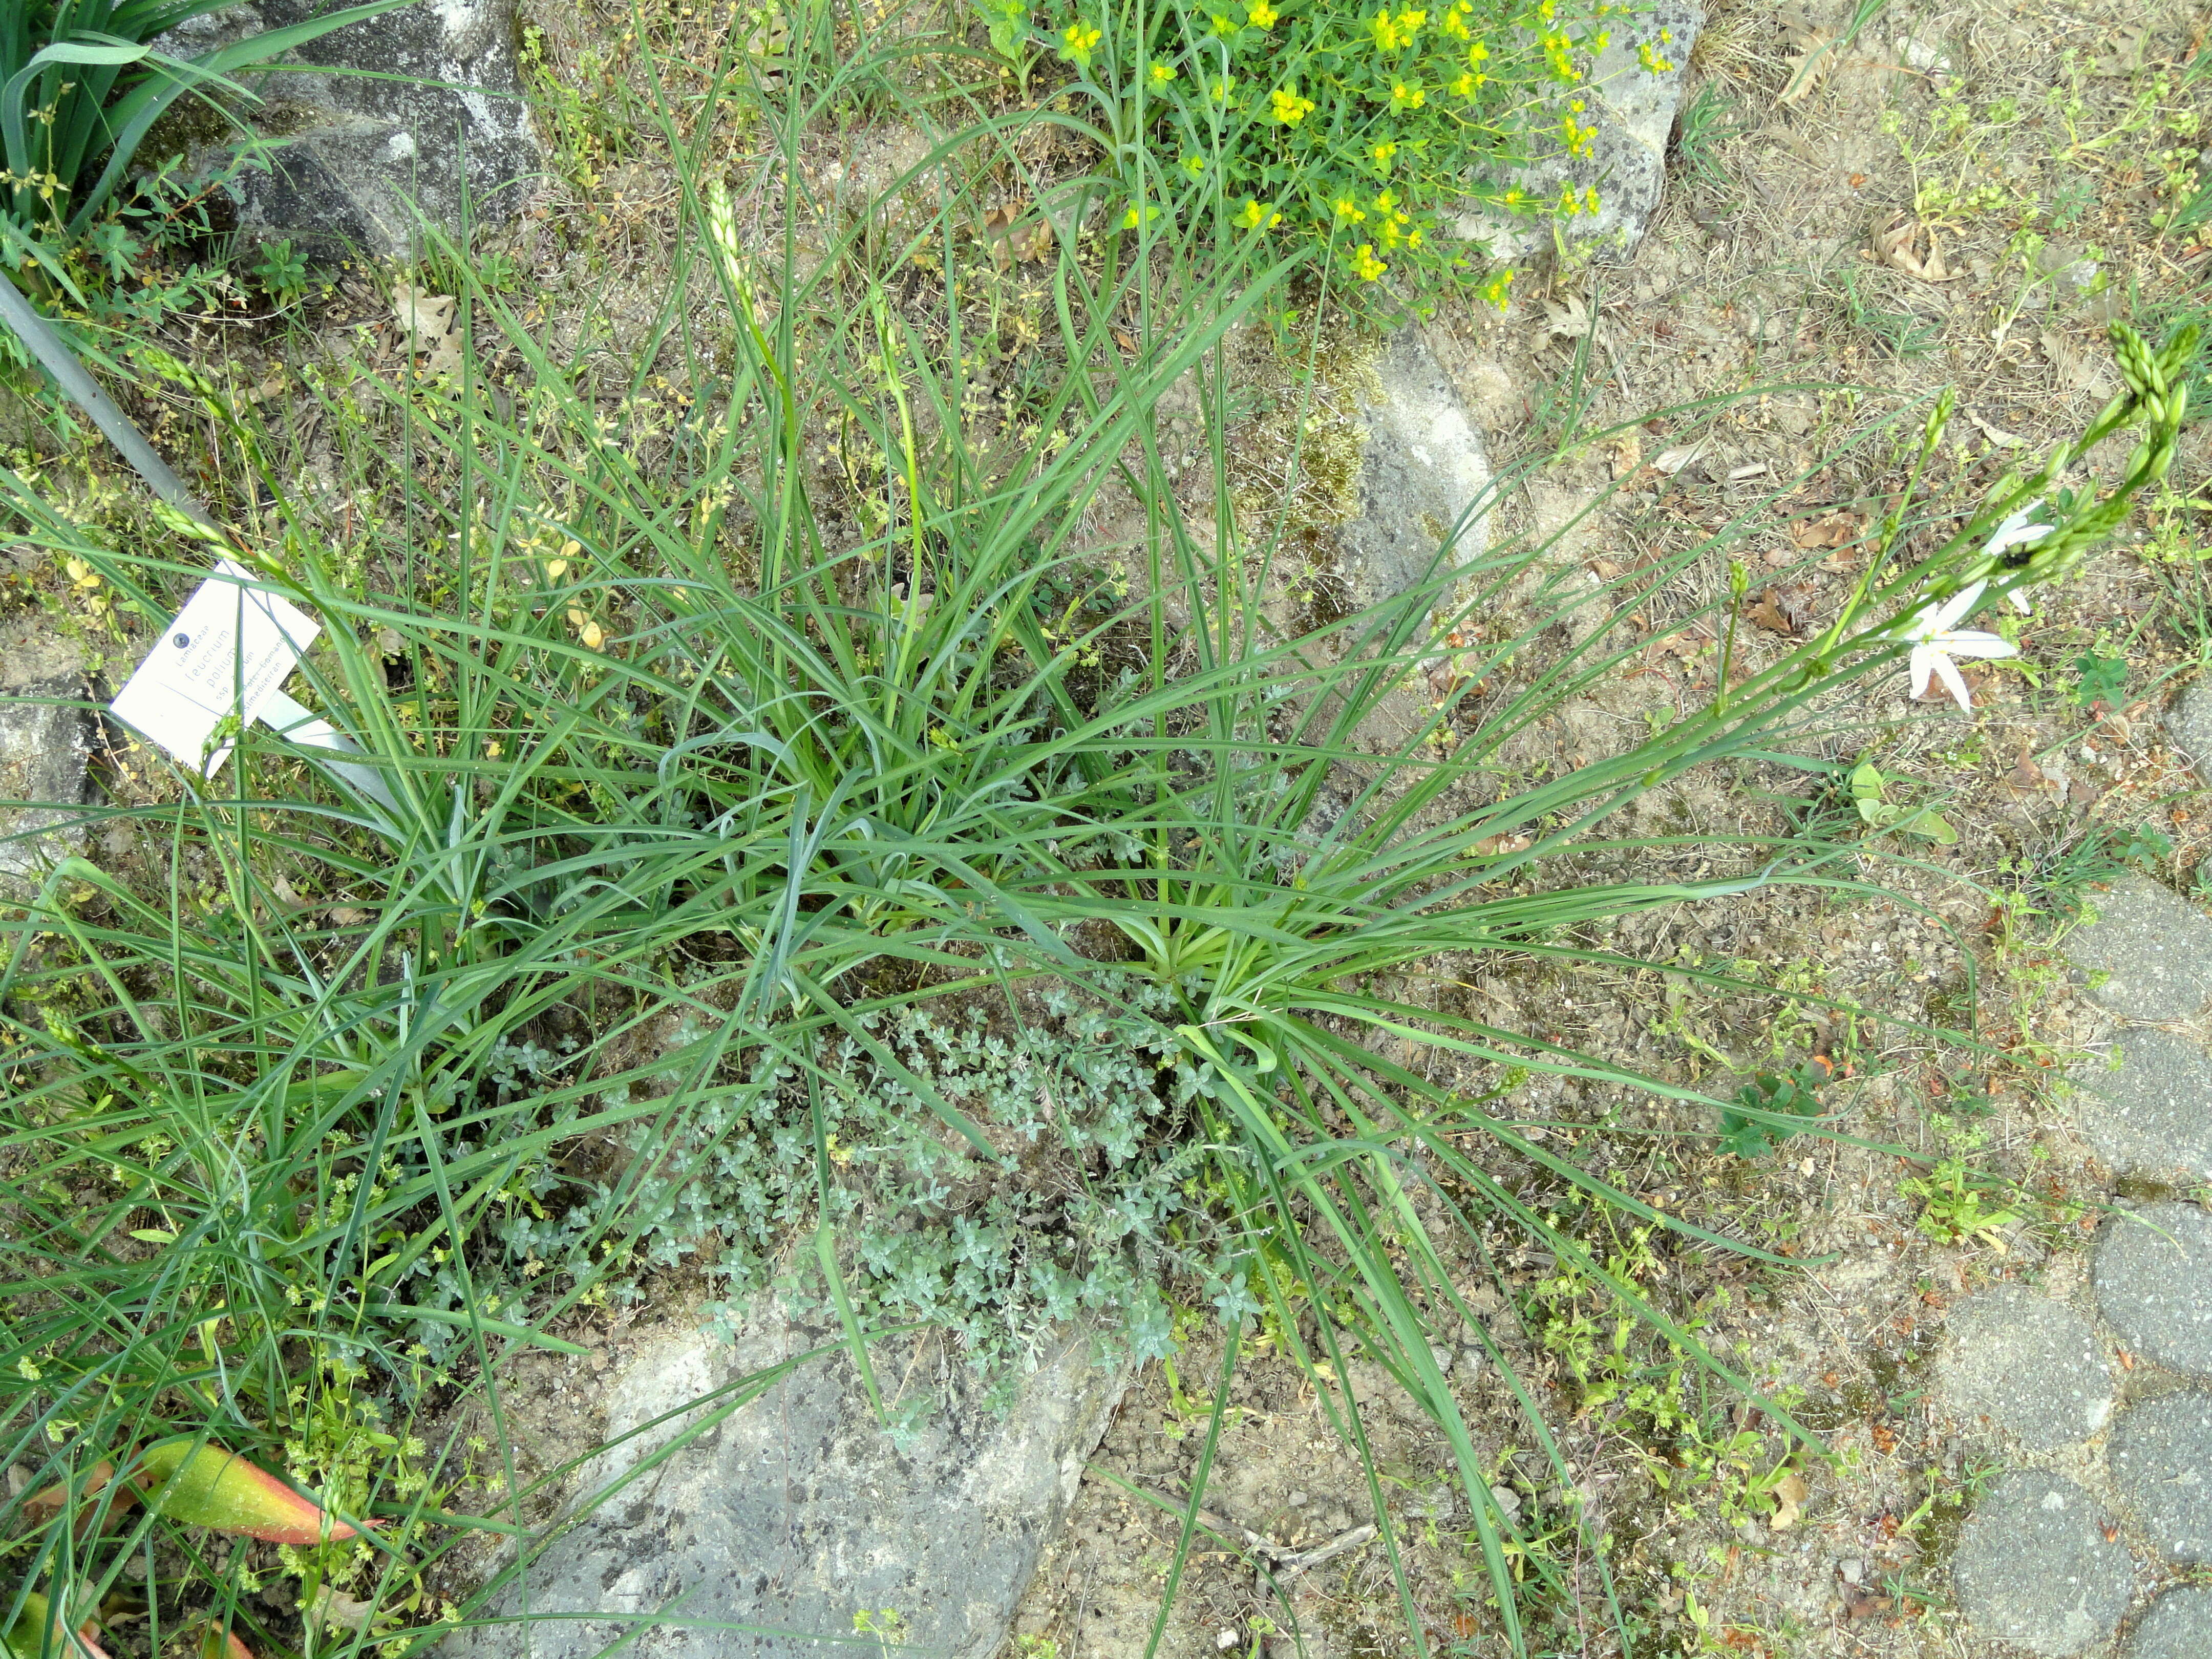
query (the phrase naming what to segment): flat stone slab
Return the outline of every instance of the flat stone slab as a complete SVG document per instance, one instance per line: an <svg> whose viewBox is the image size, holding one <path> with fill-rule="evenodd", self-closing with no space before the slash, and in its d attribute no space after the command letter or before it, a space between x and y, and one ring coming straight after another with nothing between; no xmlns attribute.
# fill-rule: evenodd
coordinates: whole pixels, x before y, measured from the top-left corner
<svg viewBox="0 0 2212 1659"><path fill-rule="evenodd" d="M1938 1370L1938 1398L1952 1415L2002 1433L2023 1449L2043 1452L2076 1443L2101 1431L2112 1414L2114 1391L2101 1344L2087 1319L2072 1310L2020 1286L2008 1285L1959 1303L1951 1314Z"/></svg>
<svg viewBox="0 0 2212 1659"><path fill-rule="evenodd" d="M2193 1588L2171 1591L2157 1599L2142 1619L2123 1651L2124 1659L2204 1659L2212 1654L2212 1589Z"/></svg>
<svg viewBox="0 0 2212 1659"><path fill-rule="evenodd" d="M2126 1030L2118 1042L2124 1063L2117 1072L2104 1066L2076 1073L2070 1111L2099 1156L2120 1174L2141 1173L2181 1177L2185 1182L2212 1181L2212 1055L2190 1039L2155 1029Z"/></svg>
<svg viewBox="0 0 2212 1659"><path fill-rule="evenodd" d="M1483 442L1445 371L1414 328L1407 326L1393 335L1371 364L1375 386L1360 402L1359 420L1366 433L1357 479L1358 512L1337 531L1344 576L1355 610L1382 604L1481 556L1486 548L1486 517L1492 474ZM1450 598L1448 586L1426 598L1430 607Z"/></svg>
<svg viewBox="0 0 2212 1659"><path fill-rule="evenodd" d="M2170 738L2200 775L2212 780L2212 685L2201 682L2189 689L2165 714L2162 720Z"/></svg>
<svg viewBox="0 0 2212 1659"><path fill-rule="evenodd" d="M2173 1022L2192 1017L2212 994L2212 919L2164 886L2132 872L2115 881L2109 891L2094 899L2099 920L2071 934L2066 945L2070 958L2078 968L2102 971L2108 976L2088 993L2099 1004L2127 1018Z"/></svg>
<svg viewBox="0 0 2212 1659"><path fill-rule="evenodd" d="M901 1441L884 1431L843 1352L809 1358L714 1422L715 1405L742 1398L744 1379L839 1340L836 1333L757 1317L735 1344L702 1333L674 1335L641 1349L614 1382L607 1403L607 1448L586 1468L565 1528L491 1599L494 1614L532 1621L467 1626L441 1645L446 1659L590 1659L614 1644L640 1659L770 1659L880 1650L855 1625L859 1615L896 1626L880 1650L992 1659L1119 1396L1125 1370L1093 1365L1090 1334L1063 1335L1002 1401L956 1359L933 1416ZM931 1346L878 1342L873 1364L886 1395L935 1350L933 1338L912 1339ZM656 1463L652 1458L689 1429L697 1437Z"/></svg>
<svg viewBox="0 0 2212 1659"><path fill-rule="evenodd" d="M2167 1560L2186 1565L2212 1561L2212 1393L2192 1389L2142 1402L2122 1416L2109 1449L2112 1479L2124 1504ZM2212 1659L2212 1644L2203 1653Z"/></svg>
<svg viewBox="0 0 2212 1659"><path fill-rule="evenodd" d="M1570 154L1559 137L1540 129L1528 134L1530 158L1516 173L1515 181L1532 198L1555 198L1564 186L1577 195L1594 187L1600 201L1596 215L1559 221L1559 228L1569 241L1632 253L1640 241L1664 194L1667 152L1684 93L1691 53L1705 17L1703 0L1656 0L1656 3L1608 20L1611 40L1595 58L1588 81L1569 94L1589 106L1581 118L1597 128L1593 141L1582 155ZM1551 228L1528 219L1508 219L1476 210L1461 216L1459 234L1482 240L1498 258L1523 258L1550 243ZM1663 69L1646 69L1641 49L1648 44Z"/></svg>
<svg viewBox="0 0 2212 1659"><path fill-rule="evenodd" d="M2098 1307L2127 1346L2137 1353L2186 1375L2212 1377L2212 1216L2194 1204L2166 1203L2116 1214L2105 1223L2094 1252L2094 1279Z"/></svg>
<svg viewBox="0 0 2212 1659"><path fill-rule="evenodd" d="M2105 1535L2110 1521L2089 1493L2072 1483L2040 1471L2022 1471L2002 1477L1987 1492L1960 1532L1953 1576L1960 1608L1977 1632L2051 1659L2065 1659L2110 1638L2117 1630L2133 1594L2132 1565L2126 1547Z"/></svg>
<svg viewBox="0 0 2212 1659"><path fill-rule="evenodd" d="M80 850L83 833L70 825L81 817L88 787L88 765L98 729L94 716L82 706L86 697L82 654L75 642L58 635L45 617L30 615L0 623L0 800L39 804L14 808L0 805L0 887L20 892L33 888L41 866Z"/></svg>

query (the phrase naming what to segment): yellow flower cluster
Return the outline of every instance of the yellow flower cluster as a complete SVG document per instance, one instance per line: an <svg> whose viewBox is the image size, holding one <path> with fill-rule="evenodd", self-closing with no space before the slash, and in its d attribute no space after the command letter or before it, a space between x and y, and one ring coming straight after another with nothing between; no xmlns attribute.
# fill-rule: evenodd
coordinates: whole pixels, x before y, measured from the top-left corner
<svg viewBox="0 0 2212 1659"><path fill-rule="evenodd" d="M1353 270L1361 281L1371 283L1380 278L1388 270L1388 264L1376 258L1371 244L1360 244L1356 250L1353 258Z"/></svg>
<svg viewBox="0 0 2212 1659"><path fill-rule="evenodd" d="M1086 25L1079 20L1067 27L1061 33L1061 55L1087 68L1091 54L1103 38L1103 32L1096 27Z"/></svg>
<svg viewBox="0 0 2212 1659"><path fill-rule="evenodd" d="M1418 82L1409 84L1403 82L1394 82L1391 97L1393 112L1416 110L1425 105L1425 93Z"/></svg>
<svg viewBox="0 0 2212 1659"><path fill-rule="evenodd" d="M1266 0L1254 0L1248 10L1248 21L1252 27L1263 30L1269 29L1280 15Z"/></svg>
<svg viewBox="0 0 2212 1659"><path fill-rule="evenodd" d="M1398 52L1412 46L1419 30L1426 21L1426 11L1415 9L1404 11L1394 16L1386 8L1374 18L1371 25L1378 51Z"/></svg>
<svg viewBox="0 0 2212 1659"><path fill-rule="evenodd" d="M1270 95L1271 114L1274 120L1286 126L1296 126L1316 107L1315 100L1299 95L1294 85L1276 89Z"/></svg>
<svg viewBox="0 0 2212 1659"><path fill-rule="evenodd" d="M1237 216L1237 222L1249 228L1272 228L1281 221L1282 216L1271 204L1248 198L1243 211Z"/></svg>
<svg viewBox="0 0 2212 1659"><path fill-rule="evenodd" d="M1677 66L1673 61L1661 55L1657 44L1671 42L1671 31L1662 29L1658 43L1645 41L1638 46L1638 57L1644 69L1648 72L1655 75L1670 71Z"/></svg>

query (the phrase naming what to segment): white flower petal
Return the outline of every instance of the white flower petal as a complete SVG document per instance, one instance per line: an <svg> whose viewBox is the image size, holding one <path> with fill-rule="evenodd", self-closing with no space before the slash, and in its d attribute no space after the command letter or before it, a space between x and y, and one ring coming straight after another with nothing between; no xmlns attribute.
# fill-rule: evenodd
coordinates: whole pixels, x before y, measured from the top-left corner
<svg viewBox="0 0 2212 1659"><path fill-rule="evenodd" d="M1932 659L1936 672L1963 711L1971 713L1972 706L1968 688L1955 665L1945 656L1938 654Z"/></svg>
<svg viewBox="0 0 2212 1659"><path fill-rule="evenodd" d="M1933 620L1933 628L1937 634L1947 632L1959 621L1970 612L1983 593L1986 584L1978 580L1956 594L1937 611Z"/></svg>
<svg viewBox="0 0 2212 1659"><path fill-rule="evenodd" d="M2008 603L2021 615L2032 615L2032 604L2024 590L2018 587L2008 589L2004 596Z"/></svg>
<svg viewBox="0 0 2212 1659"><path fill-rule="evenodd" d="M1911 679L1911 695L1916 700L1925 696L1935 671L1935 665L1942 660L1940 652L1929 646L1922 645L1915 647L1910 654L1909 665Z"/></svg>
<svg viewBox="0 0 2212 1659"><path fill-rule="evenodd" d="M1947 635L1931 643L1938 651L1952 654L1985 659L2009 658L2017 654L2017 647L1997 635L1978 630L1962 630Z"/></svg>
<svg viewBox="0 0 2212 1659"><path fill-rule="evenodd" d="M2045 524L2031 522L2032 515L2044 505L2044 497L2038 497L2007 517L1996 528L1984 550L1985 555L2000 553L2011 547L2039 539L2055 527Z"/></svg>

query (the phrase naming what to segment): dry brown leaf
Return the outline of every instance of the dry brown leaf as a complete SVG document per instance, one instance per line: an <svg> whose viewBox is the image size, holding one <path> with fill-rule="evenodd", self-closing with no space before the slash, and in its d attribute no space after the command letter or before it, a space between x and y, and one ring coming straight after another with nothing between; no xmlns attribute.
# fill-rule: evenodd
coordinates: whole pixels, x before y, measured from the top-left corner
<svg viewBox="0 0 2212 1659"><path fill-rule="evenodd" d="M1777 100L1778 106L1790 107L1808 99L1833 67L1837 39L1828 31L1808 26L1791 27L1792 44L1797 48L1786 60L1790 74Z"/></svg>
<svg viewBox="0 0 2212 1659"><path fill-rule="evenodd" d="M1874 252L1881 260L1913 276L1933 283L1954 280L1958 274L1949 269L1944 259L1935 231L1907 217L1893 224L1874 238ZM1929 249L1924 258L1917 252L1917 244L1924 230Z"/></svg>
<svg viewBox="0 0 2212 1659"><path fill-rule="evenodd" d="M1845 1582L1839 1586L1845 1619L1853 1620L1877 1616L1890 1612L1894 1605L1892 1598L1872 1592L1861 1586Z"/></svg>
<svg viewBox="0 0 2212 1659"><path fill-rule="evenodd" d="M1800 520L1790 527L1791 538L1797 547L1807 550L1842 548L1855 543L1865 529L1865 516L1849 510L1833 510L1818 519Z"/></svg>
<svg viewBox="0 0 2212 1659"><path fill-rule="evenodd" d="M2141 21L2132 21L2119 25L2110 35L2111 48L2105 55L2091 62L2091 73L2099 76L2125 77L2140 70L2144 66L2147 25Z"/></svg>
<svg viewBox="0 0 2212 1659"><path fill-rule="evenodd" d="M1501 835L1478 839L1473 849L1480 855L1509 854L1524 850L1533 844L1533 838L1526 835Z"/></svg>
<svg viewBox="0 0 2212 1659"><path fill-rule="evenodd" d="M331 908L327 914L333 925L343 927L351 927L363 925L371 920L372 912L357 907L342 906Z"/></svg>
<svg viewBox="0 0 2212 1659"><path fill-rule="evenodd" d="M1640 434L1632 431L1613 447L1611 466L1612 477L1618 479L1630 476L1641 467L1643 459Z"/></svg>
<svg viewBox="0 0 2212 1659"><path fill-rule="evenodd" d="M1674 447L1663 451L1652 459L1650 465L1655 470L1666 476L1671 477L1680 472L1704 453L1705 446L1703 441L1688 445Z"/></svg>
<svg viewBox="0 0 2212 1659"><path fill-rule="evenodd" d="M1994 446L2002 448L2023 447L2028 441L2020 435L1996 427L1982 416L1978 411L1970 406L1965 410L1970 420Z"/></svg>
<svg viewBox="0 0 2212 1659"><path fill-rule="evenodd" d="M458 371L460 367L460 341L457 325L459 307L453 296L428 292L404 280L394 284L392 298L394 320L409 349L426 353L423 368L432 374Z"/></svg>
<svg viewBox="0 0 2212 1659"><path fill-rule="evenodd" d="M1773 1531L1786 1530L1796 1525L1801 1516L1803 1504L1809 1499L1809 1487L1801 1474L1793 1471L1782 1477L1772 1490L1778 1508L1769 1525Z"/></svg>
<svg viewBox="0 0 2212 1659"><path fill-rule="evenodd" d="M1761 599L1745 608L1744 619L1763 630L1791 635L1796 630L1792 619L1778 602L1777 590L1770 588Z"/></svg>

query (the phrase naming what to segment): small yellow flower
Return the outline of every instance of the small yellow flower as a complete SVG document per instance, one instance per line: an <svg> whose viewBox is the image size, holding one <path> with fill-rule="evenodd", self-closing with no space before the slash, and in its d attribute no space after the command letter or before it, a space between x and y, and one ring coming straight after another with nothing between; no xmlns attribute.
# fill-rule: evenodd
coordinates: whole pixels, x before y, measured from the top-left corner
<svg viewBox="0 0 2212 1659"><path fill-rule="evenodd" d="M1067 27L1061 33L1061 56L1087 68L1091 55L1103 36L1100 28L1086 25L1079 20Z"/></svg>
<svg viewBox="0 0 2212 1659"><path fill-rule="evenodd" d="M1273 210L1272 204L1249 198L1243 210L1238 216L1238 222L1248 228L1271 228L1280 220L1280 213Z"/></svg>
<svg viewBox="0 0 2212 1659"><path fill-rule="evenodd" d="M1477 40L1469 49L1468 58L1471 66L1478 68L1489 58L1490 55L1486 44Z"/></svg>
<svg viewBox="0 0 2212 1659"><path fill-rule="evenodd" d="M1197 155L1190 155L1182 158L1181 166L1194 179L1203 178L1206 164L1204 157Z"/></svg>
<svg viewBox="0 0 2212 1659"><path fill-rule="evenodd" d="M1470 33L1458 8L1445 12L1440 25L1446 34L1453 39L1463 40L1470 39Z"/></svg>
<svg viewBox="0 0 2212 1659"><path fill-rule="evenodd" d="M1333 204L1335 217L1340 221L1356 222L1365 220L1366 213L1358 207L1354 200L1347 196L1340 196Z"/></svg>
<svg viewBox="0 0 2212 1659"><path fill-rule="evenodd" d="M1370 155L1378 172L1387 172L1398 148L1395 142L1382 142L1371 146Z"/></svg>
<svg viewBox="0 0 2212 1659"><path fill-rule="evenodd" d="M1653 43L1648 41L1639 44L1638 52L1639 60L1646 72L1656 75L1670 71L1676 67L1673 61L1662 56Z"/></svg>
<svg viewBox="0 0 2212 1659"><path fill-rule="evenodd" d="M1178 71L1172 64L1156 62L1151 64L1149 72L1152 82L1157 84L1166 84L1177 79Z"/></svg>
<svg viewBox="0 0 2212 1659"><path fill-rule="evenodd" d="M1401 82L1393 83L1391 100L1394 109L1407 110L1421 108L1425 103L1425 92L1418 83L1409 84Z"/></svg>
<svg viewBox="0 0 2212 1659"><path fill-rule="evenodd" d="M1508 301L1508 291L1516 274L1510 267L1493 276L1482 291L1482 297L1495 308L1502 313L1505 310Z"/></svg>
<svg viewBox="0 0 2212 1659"><path fill-rule="evenodd" d="M1462 73L1450 85L1449 89L1454 95L1464 98L1472 97L1476 90L1475 76L1469 73Z"/></svg>
<svg viewBox="0 0 2212 1659"><path fill-rule="evenodd" d="M1251 26L1263 30L1271 27L1279 19L1279 15L1273 6L1267 3L1267 0L1253 0L1248 9L1248 21Z"/></svg>
<svg viewBox="0 0 2212 1659"><path fill-rule="evenodd" d="M1224 14L1217 13L1211 15L1212 31L1214 34L1223 36L1231 35L1237 32L1237 26Z"/></svg>
<svg viewBox="0 0 2212 1659"><path fill-rule="evenodd" d="M1313 100L1302 97L1293 86L1278 88L1270 94L1272 118L1283 125L1295 127L1316 106Z"/></svg>
<svg viewBox="0 0 2212 1659"><path fill-rule="evenodd" d="M1586 187L1583 193L1584 210L1594 216L1600 210L1601 200L1599 193L1595 185Z"/></svg>
<svg viewBox="0 0 2212 1659"><path fill-rule="evenodd" d="M1387 265L1375 258L1371 244L1360 244L1356 250L1353 258L1353 270L1361 281L1371 283L1381 277L1387 271Z"/></svg>

